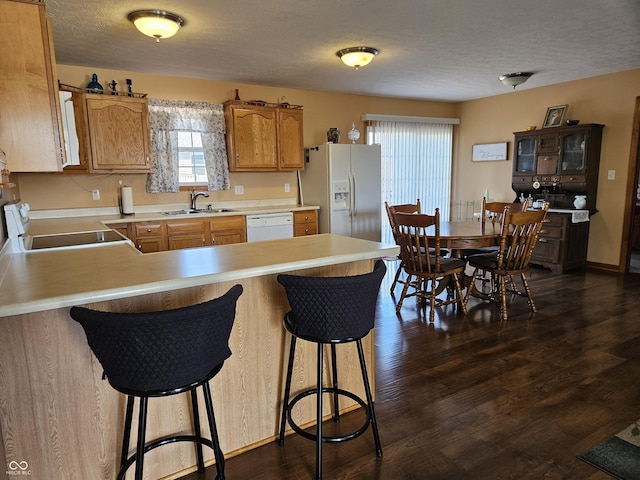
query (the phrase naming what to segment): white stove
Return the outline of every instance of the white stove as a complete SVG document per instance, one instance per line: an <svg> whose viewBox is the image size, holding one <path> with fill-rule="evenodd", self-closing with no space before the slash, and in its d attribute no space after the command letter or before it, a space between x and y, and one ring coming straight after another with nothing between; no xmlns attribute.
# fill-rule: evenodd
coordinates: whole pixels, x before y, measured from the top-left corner
<svg viewBox="0 0 640 480"><path fill-rule="evenodd" d="M80 248L112 245L118 243L128 243L133 245L131 241L116 231L108 229L95 231L33 236L28 235L30 224L29 212L30 208L28 202L14 201L4 205L9 245L9 252L14 253L24 252L23 253L46 250Z"/></svg>

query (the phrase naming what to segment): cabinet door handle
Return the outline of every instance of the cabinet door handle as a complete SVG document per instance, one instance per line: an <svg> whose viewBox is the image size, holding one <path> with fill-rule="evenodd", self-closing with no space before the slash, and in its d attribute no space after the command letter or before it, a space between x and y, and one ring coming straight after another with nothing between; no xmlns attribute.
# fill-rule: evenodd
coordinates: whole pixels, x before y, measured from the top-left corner
<svg viewBox="0 0 640 480"><path fill-rule="evenodd" d="M148 228L147 231L147 233L151 233L152 231L152 229Z"/></svg>
<svg viewBox="0 0 640 480"><path fill-rule="evenodd" d="M544 223L549 223L552 221L548 219L544 219L543 222Z"/></svg>
<svg viewBox="0 0 640 480"><path fill-rule="evenodd" d="M540 230L539 234L546 234L549 232L545 230Z"/></svg>
<svg viewBox="0 0 640 480"><path fill-rule="evenodd" d="M544 238L539 238L538 241L540 243L548 243L546 239Z"/></svg>

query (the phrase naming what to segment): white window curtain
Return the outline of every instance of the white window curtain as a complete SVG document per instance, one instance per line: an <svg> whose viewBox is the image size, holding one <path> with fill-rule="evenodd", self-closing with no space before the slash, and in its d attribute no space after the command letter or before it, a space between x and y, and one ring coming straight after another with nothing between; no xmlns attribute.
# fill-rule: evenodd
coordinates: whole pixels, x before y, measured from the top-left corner
<svg viewBox="0 0 640 480"><path fill-rule="evenodd" d="M149 99L149 115L151 138L152 170L147 179L147 193L179 192L178 139L178 131L200 132L202 139L209 191L230 189L230 184L225 137L225 123L222 105L199 102L175 101Z"/></svg>
<svg viewBox="0 0 640 480"><path fill-rule="evenodd" d="M448 220L450 216L452 158L452 124L412 122L382 121L367 121L367 144L381 144L382 156L382 200L392 204L415 203L416 199L420 199L423 212L432 214L439 207L441 220ZM383 207L382 241L386 243L394 242Z"/></svg>

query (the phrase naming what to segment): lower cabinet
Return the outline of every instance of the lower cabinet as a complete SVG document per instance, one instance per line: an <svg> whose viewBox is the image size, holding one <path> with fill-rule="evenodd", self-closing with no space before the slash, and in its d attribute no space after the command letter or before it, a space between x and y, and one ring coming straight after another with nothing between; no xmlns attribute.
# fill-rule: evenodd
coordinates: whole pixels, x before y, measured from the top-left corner
<svg viewBox="0 0 640 480"><path fill-rule="evenodd" d="M167 245L166 222L162 221L156 222L134 222L129 224L127 236L133 241L137 249L143 253L150 253L163 251L167 250Z"/></svg>
<svg viewBox="0 0 640 480"><path fill-rule="evenodd" d="M225 216L210 219L209 223L211 240L210 245L221 245L246 242L246 216Z"/></svg>
<svg viewBox="0 0 640 480"><path fill-rule="evenodd" d="M530 263L540 265L548 268L555 273L564 273L568 270L585 267L587 254L589 230L589 222L572 223L572 213L561 213L549 212L545 220L532 255Z"/></svg>
<svg viewBox="0 0 640 480"><path fill-rule="evenodd" d="M109 227L118 231L132 240L138 250L144 253L150 253L171 250L199 247L210 245L220 245L246 242L246 217L242 215L231 216L211 217L199 220L176 220L131 222L127 224L114 224Z"/></svg>
<svg viewBox="0 0 640 480"><path fill-rule="evenodd" d="M167 229L168 249L172 250L197 247L201 247L207 245L207 221L166 221Z"/></svg>
<svg viewBox="0 0 640 480"><path fill-rule="evenodd" d="M294 236L299 237L297 236L313 235L318 233L317 210L305 210L303 211L298 211L294 212Z"/></svg>

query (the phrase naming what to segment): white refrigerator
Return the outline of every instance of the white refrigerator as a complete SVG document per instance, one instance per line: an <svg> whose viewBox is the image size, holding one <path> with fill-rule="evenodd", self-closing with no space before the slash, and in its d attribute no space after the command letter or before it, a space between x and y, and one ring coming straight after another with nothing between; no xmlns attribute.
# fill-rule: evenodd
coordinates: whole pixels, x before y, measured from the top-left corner
<svg viewBox="0 0 640 480"><path fill-rule="evenodd" d="M301 175L301 196L304 204L320 206L319 221L319 233L331 233L381 242L381 145L345 144L324 144L309 149L308 161Z"/></svg>

